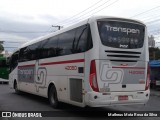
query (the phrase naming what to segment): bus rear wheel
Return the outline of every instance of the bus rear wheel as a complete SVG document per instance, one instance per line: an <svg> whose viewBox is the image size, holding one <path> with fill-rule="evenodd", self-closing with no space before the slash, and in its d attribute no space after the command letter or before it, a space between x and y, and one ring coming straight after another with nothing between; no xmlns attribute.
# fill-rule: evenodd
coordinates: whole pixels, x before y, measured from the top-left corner
<svg viewBox="0 0 160 120"><path fill-rule="evenodd" d="M17 82L15 80L14 85L15 93L19 94L20 92L18 89Z"/></svg>
<svg viewBox="0 0 160 120"><path fill-rule="evenodd" d="M56 89L54 85L53 84L49 90L48 98L49 98L50 105L54 108L58 108L59 106L59 102L57 97L57 93Z"/></svg>

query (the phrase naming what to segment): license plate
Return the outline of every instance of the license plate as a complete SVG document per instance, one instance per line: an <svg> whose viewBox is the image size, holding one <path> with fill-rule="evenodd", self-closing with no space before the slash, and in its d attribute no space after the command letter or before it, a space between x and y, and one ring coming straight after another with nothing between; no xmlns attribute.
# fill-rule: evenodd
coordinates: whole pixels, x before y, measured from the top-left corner
<svg viewBox="0 0 160 120"><path fill-rule="evenodd" d="M119 101L128 100L128 96L124 95L122 96L118 96L118 99Z"/></svg>

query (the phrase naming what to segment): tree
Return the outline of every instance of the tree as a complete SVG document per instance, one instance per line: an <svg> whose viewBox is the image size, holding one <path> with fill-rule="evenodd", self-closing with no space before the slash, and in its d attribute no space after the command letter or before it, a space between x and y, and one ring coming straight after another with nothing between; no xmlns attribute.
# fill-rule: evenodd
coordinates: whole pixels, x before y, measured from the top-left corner
<svg viewBox="0 0 160 120"><path fill-rule="evenodd" d="M0 54L4 49L4 48L2 44L0 44Z"/></svg>
<svg viewBox="0 0 160 120"><path fill-rule="evenodd" d="M157 48L153 47L150 47L149 50L149 59L152 60L159 60L160 58L160 50L157 46Z"/></svg>

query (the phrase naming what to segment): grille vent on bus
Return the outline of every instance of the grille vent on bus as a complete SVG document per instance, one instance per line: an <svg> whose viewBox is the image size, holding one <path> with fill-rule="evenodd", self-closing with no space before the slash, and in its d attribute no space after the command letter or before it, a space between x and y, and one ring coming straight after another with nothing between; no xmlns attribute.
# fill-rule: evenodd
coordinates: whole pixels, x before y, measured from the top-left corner
<svg viewBox="0 0 160 120"><path fill-rule="evenodd" d="M72 78L70 78L70 98L72 101L81 102L82 102L82 79Z"/></svg>
<svg viewBox="0 0 160 120"><path fill-rule="evenodd" d="M141 54L141 52L137 52L127 51L111 51L105 50L105 52L112 53L118 53L131 54Z"/></svg>
<svg viewBox="0 0 160 120"><path fill-rule="evenodd" d="M130 55L108 55L106 56L113 57L117 57L130 58L139 58L141 56L136 56L132 55L134 56Z"/></svg>
<svg viewBox="0 0 160 120"><path fill-rule="evenodd" d="M115 51L105 50L106 53L108 53L107 56L110 57L110 61L123 62L137 62L137 58L141 58L140 57L141 52L137 52L127 51ZM118 60L116 60L111 58L122 58Z"/></svg>
<svg viewBox="0 0 160 120"><path fill-rule="evenodd" d="M135 60L111 60L109 61L121 62L138 62Z"/></svg>

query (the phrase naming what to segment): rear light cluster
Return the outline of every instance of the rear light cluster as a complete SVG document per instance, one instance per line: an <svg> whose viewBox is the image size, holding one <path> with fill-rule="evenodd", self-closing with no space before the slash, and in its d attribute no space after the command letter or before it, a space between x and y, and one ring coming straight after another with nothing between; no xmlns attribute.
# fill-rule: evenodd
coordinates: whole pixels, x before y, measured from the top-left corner
<svg viewBox="0 0 160 120"><path fill-rule="evenodd" d="M150 85L150 67L148 63L147 72L147 78L146 83L145 90L148 90Z"/></svg>
<svg viewBox="0 0 160 120"><path fill-rule="evenodd" d="M93 91L98 92L99 92L99 90L97 80L96 67L95 60L92 60L90 66L90 85L93 90Z"/></svg>

